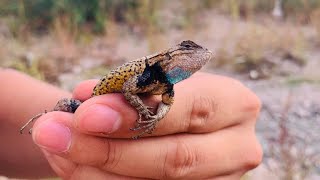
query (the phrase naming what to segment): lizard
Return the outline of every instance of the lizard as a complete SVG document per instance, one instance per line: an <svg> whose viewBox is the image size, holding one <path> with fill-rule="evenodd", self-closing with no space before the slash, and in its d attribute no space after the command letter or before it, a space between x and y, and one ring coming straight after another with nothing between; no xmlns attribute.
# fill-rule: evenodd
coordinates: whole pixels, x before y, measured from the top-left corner
<svg viewBox="0 0 320 180"><path fill-rule="evenodd" d="M212 52L206 48L199 45L190 40L186 40L168 49L158 53L130 61L122 65L111 71L106 75L101 78L94 88L91 97L111 93L122 93L131 106L132 106L137 110L139 117L136 121L136 126L129 129L135 131L143 129L143 131L131 138L136 139L147 133L151 134L160 120L164 118L169 111L174 101L174 85L189 77L204 66L212 57ZM65 98L58 101L58 102L52 111L61 111L74 113L81 104L81 101L71 98ZM145 105L139 96L140 94L153 95L162 95L162 100L158 105L156 112L155 114L149 109L153 108ZM33 117L20 129L20 134L24 130L26 126L47 112L46 111ZM32 129L28 130L30 134Z"/></svg>

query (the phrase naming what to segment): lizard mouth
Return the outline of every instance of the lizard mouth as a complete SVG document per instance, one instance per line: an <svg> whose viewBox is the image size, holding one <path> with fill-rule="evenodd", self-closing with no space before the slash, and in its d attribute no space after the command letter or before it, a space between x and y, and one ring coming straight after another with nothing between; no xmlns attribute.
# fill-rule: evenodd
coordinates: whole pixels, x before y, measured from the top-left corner
<svg viewBox="0 0 320 180"><path fill-rule="evenodd" d="M207 62L213 58L213 52L209 50L206 49L207 52L206 52L204 56L205 56L205 59L207 59Z"/></svg>

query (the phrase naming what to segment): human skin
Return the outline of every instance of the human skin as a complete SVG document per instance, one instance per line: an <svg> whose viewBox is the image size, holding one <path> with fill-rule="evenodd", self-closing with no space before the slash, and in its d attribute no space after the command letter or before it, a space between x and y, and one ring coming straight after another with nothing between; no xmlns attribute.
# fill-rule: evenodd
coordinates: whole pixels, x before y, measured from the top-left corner
<svg viewBox="0 0 320 180"><path fill-rule="evenodd" d="M27 132L24 136L19 133L20 127L31 117L40 112L42 112L46 109L50 109L55 105L57 101L63 97L71 97L71 93L67 92L18 72L10 69L0 69L0 140L1 144L0 153L0 175L3 175L11 177L22 177L26 178L39 177L46 177L55 175L39 148L33 143L31 136Z"/></svg>
<svg viewBox="0 0 320 180"><path fill-rule="evenodd" d="M138 115L134 108L129 105L121 94L110 94L94 97L89 99L92 89L97 81L93 80L86 81L77 86L73 93L73 97L85 101L74 114L59 112L50 112L38 119L34 126L32 136L35 143L41 148L54 171L61 177L65 179L110 179L114 178L137 179L238 179L246 172L261 163L262 155L261 147L255 136L255 124L260 108L260 102L256 96L239 82L229 78L202 73L197 73L192 77L180 83L175 86L176 97L172 108L165 118L160 121L155 131L147 138L141 138L135 141L129 138L138 132L131 132L128 128L133 127ZM45 108L50 109L51 102L64 96L69 97L68 93L63 92L55 97L46 97L51 90L44 92L38 90L40 100L44 101L41 107L27 107L33 110L26 110L28 118ZM27 154L29 150L34 157L33 161L45 162L36 150L32 151L24 148L23 152L10 152ZM153 106L157 104L158 98L149 98L145 100L147 104ZM33 147L30 140L23 136L27 141L18 142L28 146ZM28 103L27 97L19 97L24 99L18 103ZM36 175L39 169L28 168ZM19 128L23 120L20 119L17 123Z"/></svg>

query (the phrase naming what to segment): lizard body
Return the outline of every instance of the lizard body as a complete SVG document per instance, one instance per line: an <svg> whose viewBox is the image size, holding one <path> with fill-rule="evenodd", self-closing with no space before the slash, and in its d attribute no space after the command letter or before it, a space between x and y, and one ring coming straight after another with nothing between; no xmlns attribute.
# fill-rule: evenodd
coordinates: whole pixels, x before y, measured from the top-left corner
<svg viewBox="0 0 320 180"><path fill-rule="evenodd" d="M184 41L173 47L156 54L151 55L125 63L102 77L93 90L92 96L97 96L109 93L123 93L126 99L139 113L139 118L137 121L137 126L130 130L137 130L144 129L144 131L132 138L137 138L146 133L152 133L157 123L169 112L170 108L174 101L174 84L175 84L189 77L207 63L212 58L212 52L193 42L188 40L189 41ZM157 109L156 114L149 110L150 107L146 106L139 97L140 94L157 95L162 95L162 100L159 104ZM56 111L74 112L81 103L80 101L73 99L62 99L57 104L53 110ZM43 114L43 112L30 120L26 125L21 128L21 133L28 123L29 123Z"/></svg>

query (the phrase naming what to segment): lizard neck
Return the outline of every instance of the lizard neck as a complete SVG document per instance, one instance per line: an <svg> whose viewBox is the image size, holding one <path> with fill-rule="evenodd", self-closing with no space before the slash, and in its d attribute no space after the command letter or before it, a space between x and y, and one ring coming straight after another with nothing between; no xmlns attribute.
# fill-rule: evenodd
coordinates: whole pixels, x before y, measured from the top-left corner
<svg viewBox="0 0 320 180"><path fill-rule="evenodd" d="M145 71L149 72L152 77L148 79L152 80L150 79L156 80L162 83L171 84L175 84L191 76L193 73L192 71L188 71L188 68L183 68L184 66L180 67L177 65L181 64L185 64L184 63L183 61L178 61L176 60L178 56L181 56L180 51L176 50L171 52L167 51L146 57L145 59L146 69ZM150 83L152 82L147 82Z"/></svg>

